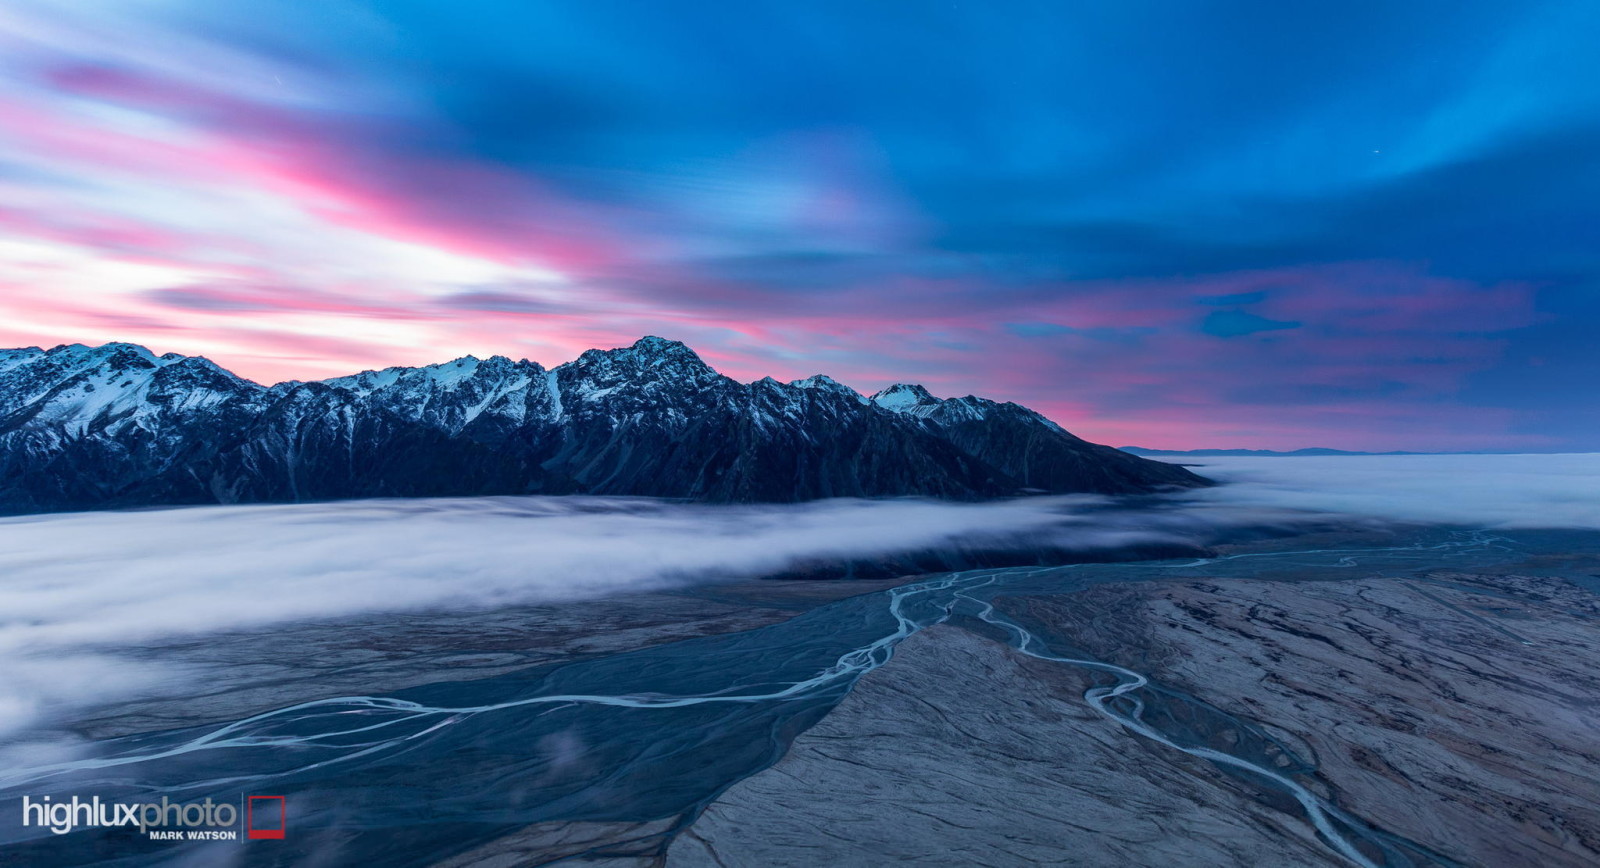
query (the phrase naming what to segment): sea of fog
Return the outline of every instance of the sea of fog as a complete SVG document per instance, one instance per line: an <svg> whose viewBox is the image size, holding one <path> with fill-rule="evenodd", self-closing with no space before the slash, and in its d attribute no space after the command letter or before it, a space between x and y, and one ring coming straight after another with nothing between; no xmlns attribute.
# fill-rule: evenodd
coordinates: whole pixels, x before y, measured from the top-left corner
<svg viewBox="0 0 1600 868"><path fill-rule="evenodd" d="M1326 520L1330 512L1358 521L1400 520L1500 527L1600 528L1600 455L1267 457L1195 459L1199 471L1226 483L1216 488L1174 496L1151 507L1124 508L1093 497L1047 497L984 504L840 500L781 506L705 506L640 499L511 497L194 508L0 518L0 739L68 717L76 708L160 692L180 676L118 651L187 636L402 611L453 610L594 599L626 591L653 590L774 573L815 561L858 559L955 545L1055 547L1088 551L1142 544L1203 543L1229 528Z"/></svg>
<svg viewBox="0 0 1600 868"><path fill-rule="evenodd" d="M1323 511L1396 520L1506 528L1563 528L1600 529L1600 453L1572 454L1442 455L1264 457L1212 457L1191 459L1197 472L1228 484L1205 493L1209 500L1222 504Z"/></svg>

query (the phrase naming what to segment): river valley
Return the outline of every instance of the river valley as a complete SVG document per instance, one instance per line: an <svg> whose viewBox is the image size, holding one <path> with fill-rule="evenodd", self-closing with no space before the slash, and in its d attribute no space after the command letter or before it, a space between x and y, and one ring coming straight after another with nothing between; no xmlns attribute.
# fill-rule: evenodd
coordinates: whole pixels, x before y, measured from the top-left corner
<svg viewBox="0 0 1600 868"><path fill-rule="evenodd" d="M210 662L201 699L144 701L78 720L82 743L57 759L6 768L0 796L238 802L243 794L285 795L290 833L281 841L154 842L134 829L81 829L66 836L0 823L7 855L23 861L125 864L218 858L249 865L358 861L398 865L512 865L574 861L637 865L871 864L887 857L945 864L1022 864L1076 858L1082 864L1581 865L1600 855L1596 705L1600 650L1592 577L1600 572L1600 534L1399 525L1218 546L1206 557L957 571L894 581L750 581L628 596L581 606L509 607L493 615L414 615L235 634L162 652Z"/></svg>

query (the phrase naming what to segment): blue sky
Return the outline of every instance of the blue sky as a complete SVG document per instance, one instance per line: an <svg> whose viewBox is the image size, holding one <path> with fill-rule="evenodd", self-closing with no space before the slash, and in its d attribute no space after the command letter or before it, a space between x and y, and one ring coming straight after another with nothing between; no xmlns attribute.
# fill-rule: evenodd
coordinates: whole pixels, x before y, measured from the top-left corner
<svg viewBox="0 0 1600 868"><path fill-rule="evenodd" d="M796 377L824 371L867 391L897 380L923 381L938 394L984 394L1034 405L1083 435L1119 444L1398 449L1600 449L1600 357L1591 334L1600 321L1600 6L1592 3L1194 3L28 2L0 14L0 344L135 340L163 351L200 353L264 381L497 353L554 363L651 332L685 340L730 375Z"/></svg>

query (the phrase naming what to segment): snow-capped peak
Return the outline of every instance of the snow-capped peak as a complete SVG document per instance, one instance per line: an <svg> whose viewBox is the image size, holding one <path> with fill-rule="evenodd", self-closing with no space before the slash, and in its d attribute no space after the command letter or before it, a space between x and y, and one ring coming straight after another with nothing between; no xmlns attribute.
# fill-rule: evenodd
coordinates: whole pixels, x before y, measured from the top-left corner
<svg viewBox="0 0 1600 868"><path fill-rule="evenodd" d="M634 342L630 348L637 351L646 352L664 352L688 349L686 345L679 341L668 339L653 335L645 335Z"/></svg>
<svg viewBox="0 0 1600 868"><path fill-rule="evenodd" d="M644 371L654 369L693 371L711 371L708 365L691 349L681 342L654 336L645 336L629 346L604 350L595 349L586 351L576 360L560 367L572 366L579 369Z"/></svg>
<svg viewBox="0 0 1600 868"><path fill-rule="evenodd" d="M90 346L79 343L55 346L46 355L65 359L80 360L88 362L123 361L138 359L157 364L167 364L183 356L176 354L169 354L159 358L149 349L141 345L123 342L111 342L98 346Z"/></svg>
<svg viewBox="0 0 1600 868"><path fill-rule="evenodd" d="M823 374L817 374L808 378L791 381L788 385L796 388L841 394L863 404L867 403L868 399L855 390Z"/></svg>
<svg viewBox="0 0 1600 868"><path fill-rule="evenodd" d="M871 402L884 409L896 412L909 412L920 406L935 406L941 402L924 387L917 384L896 383L872 395Z"/></svg>
<svg viewBox="0 0 1600 868"><path fill-rule="evenodd" d="M1023 490L1124 492L1204 483L1184 470L1093 450L1026 408L971 397L940 400L919 385L897 384L868 399L823 375L783 384L768 377L747 385L717 373L681 343L649 336L625 348L592 351L553 369L500 356L463 358L419 368L390 368L322 382L280 384L269 389L231 375L203 358L154 354L129 344L0 350L0 467L58 468L62 475L12 474L13 488L0 490L0 511L188 502L249 502L367 496L559 493L625 494L736 500L899 495L1004 495ZM74 492L132 490L139 493L84 496ZM1018 426L1050 426L1050 437Z"/></svg>

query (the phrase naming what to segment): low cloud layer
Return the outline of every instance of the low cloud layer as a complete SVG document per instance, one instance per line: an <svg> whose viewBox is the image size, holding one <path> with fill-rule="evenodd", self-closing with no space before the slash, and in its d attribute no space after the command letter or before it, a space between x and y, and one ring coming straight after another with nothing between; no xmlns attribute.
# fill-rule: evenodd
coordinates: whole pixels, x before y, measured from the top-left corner
<svg viewBox="0 0 1600 868"><path fill-rule="evenodd" d="M787 506L697 506L640 499L506 498L363 501L301 505L240 506L36 516L0 521L0 735L25 725L54 708L88 700L103 701L156 689L162 674L132 665L115 651L182 636L400 611L453 610L592 599L613 594L772 574L818 562L864 559L951 546L1007 547L1046 544L1086 550L1144 542L1176 541L1183 530L1172 518L1160 527L1098 515L1095 498L1056 498L985 504L839 500Z"/></svg>
<svg viewBox="0 0 1600 868"><path fill-rule="evenodd" d="M1224 457L1195 459L1196 471L1228 484L1202 493L1203 502L1252 507L1323 511L1395 520L1508 528L1567 528L1600 529L1600 453L1559 455L1443 455L1291 457Z"/></svg>
<svg viewBox="0 0 1600 868"><path fill-rule="evenodd" d="M1137 545L1202 544L1235 527L1323 522L1332 514L1356 520L1393 520L1508 527L1600 527L1600 455L1204 458L1200 471L1229 484L1183 495L1152 508L1118 508L1099 498L1038 498L987 504L839 500L787 506L698 506L640 499L510 497L199 508L38 516L0 520L0 740L31 729L36 737L83 707L182 689L184 674L126 652L186 637L405 611L456 610L596 599L610 595L773 574L822 562L857 561L950 547L1094 550Z"/></svg>

